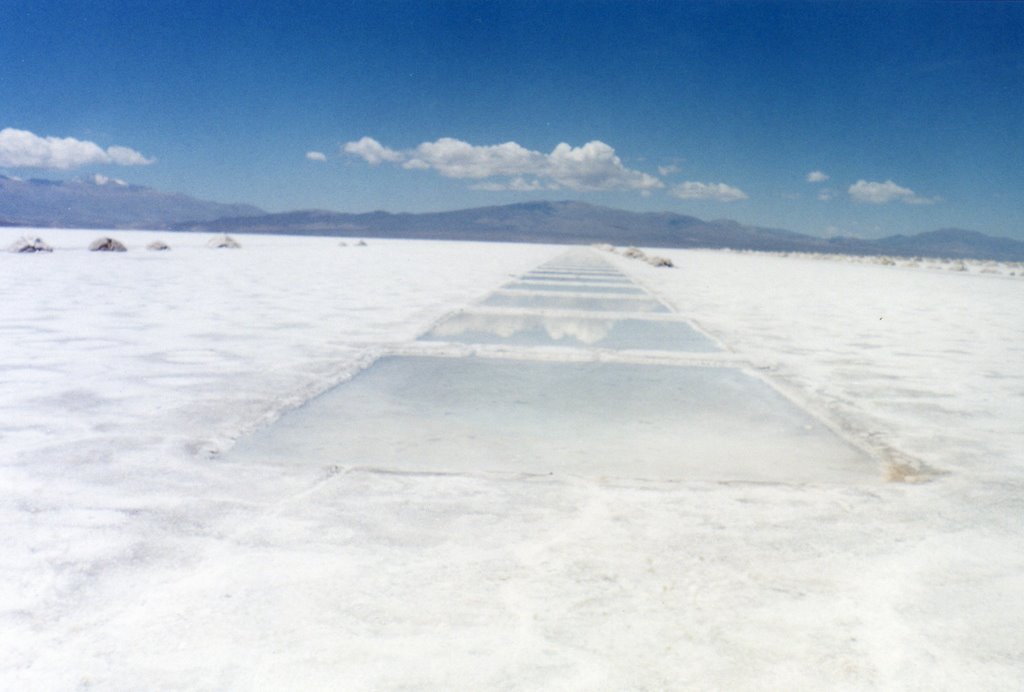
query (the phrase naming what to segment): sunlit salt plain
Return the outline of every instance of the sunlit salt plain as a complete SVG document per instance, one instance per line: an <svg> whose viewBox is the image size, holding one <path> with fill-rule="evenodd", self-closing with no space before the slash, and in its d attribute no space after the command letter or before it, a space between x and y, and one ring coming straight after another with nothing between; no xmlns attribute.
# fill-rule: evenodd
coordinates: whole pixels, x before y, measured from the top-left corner
<svg viewBox="0 0 1024 692"><path fill-rule="evenodd" d="M0 687L7 689L316 689L1019 689L1024 672L1024 286L1020 277L796 257L660 250L677 268L657 268L610 253L553 246L370 240L366 248L332 239L241 236L242 250L211 250L203 236L116 232L130 252L104 255L84 250L97 231L45 231L54 254L0 254L0 509L5 541L0 556ZM169 253L142 249L157 236L173 245ZM23 232L3 228L0 247Z"/></svg>

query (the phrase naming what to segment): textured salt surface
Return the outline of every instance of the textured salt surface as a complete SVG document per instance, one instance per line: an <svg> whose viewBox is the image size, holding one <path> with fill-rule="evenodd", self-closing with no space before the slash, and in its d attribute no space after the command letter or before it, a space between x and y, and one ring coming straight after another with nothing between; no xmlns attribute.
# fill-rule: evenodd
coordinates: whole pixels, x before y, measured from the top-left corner
<svg viewBox="0 0 1024 692"><path fill-rule="evenodd" d="M475 312L460 312L447 319L421 338L425 340L486 344L504 344L522 346L588 346L610 349L657 350L697 352L711 352L720 350L712 341L685 322L662 320L616 319L520 314L491 314Z"/></svg>
<svg viewBox="0 0 1024 692"><path fill-rule="evenodd" d="M563 251L551 246L376 240L356 255L331 238L247 236L232 254L209 250L202 235L175 234L172 254L139 252L159 234L118 230L130 252L100 257L83 249L99 231L0 229L0 247L31 231L56 247L44 256L0 255L0 365L0 515L5 529L0 561L0 689L332 689L486 689L886 689L1019 691L1024 663L1024 455L1024 294L1020 278L833 260L708 251L663 251L678 267L670 272L608 254L610 263L652 288L764 373L888 459L923 462L940 472L931 483L821 484L636 481L588 476L361 471L314 465L242 465L223 460L233 441L364 367L392 344L406 343L491 289Z"/></svg>

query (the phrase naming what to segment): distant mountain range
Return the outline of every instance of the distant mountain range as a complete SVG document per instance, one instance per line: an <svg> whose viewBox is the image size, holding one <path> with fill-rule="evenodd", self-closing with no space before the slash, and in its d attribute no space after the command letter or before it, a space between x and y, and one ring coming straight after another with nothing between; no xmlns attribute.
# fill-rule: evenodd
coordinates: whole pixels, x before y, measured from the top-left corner
<svg viewBox="0 0 1024 692"><path fill-rule="evenodd" d="M71 181L58 181L38 179L21 180L0 175L0 225L16 225L46 227L124 228L165 228L174 223L208 221L227 216L238 217L264 214L264 210L248 205L224 204L200 200L183 194L170 194L99 175Z"/></svg>
<svg viewBox="0 0 1024 692"><path fill-rule="evenodd" d="M256 233L520 242L593 243L683 248L725 248L770 251L815 252L864 255L917 256L1024 261L1024 242L958 229L946 229L910 236L898 235L872 240L843 237L822 238L780 229L744 225L732 220L705 221L695 217L667 212L638 213L570 201L523 203L446 212L412 214L379 212L352 214L323 211L299 211L243 218L224 218L202 223L176 224L175 229L224 233Z"/></svg>
<svg viewBox="0 0 1024 692"><path fill-rule="evenodd" d="M0 176L0 224L46 227L132 228L225 233L252 233L578 244L605 243L654 247L747 249L751 250L986 259L1024 262L1024 242L960 229L944 229L911 236L898 235L870 240L845 237L823 238L780 229L744 225L732 220L709 220L668 212L638 213L572 201L522 203L434 213L376 213L352 214L327 211L299 211L269 214L251 205L231 205L199 200L182 194L169 194L100 176L74 181L21 180Z"/></svg>

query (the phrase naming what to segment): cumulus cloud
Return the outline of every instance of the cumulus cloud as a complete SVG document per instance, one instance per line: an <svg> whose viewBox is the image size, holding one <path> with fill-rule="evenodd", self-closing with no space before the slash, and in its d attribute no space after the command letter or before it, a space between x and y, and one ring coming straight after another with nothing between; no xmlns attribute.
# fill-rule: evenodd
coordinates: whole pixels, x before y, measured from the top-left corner
<svg viewBox="0 0 1024 692"><path fill-rule="evenodd" d="M664 177L679 172L680 170L679 166L673 164L668 165L660 166L659 165L658 170L659 174Z"/></svg>
<svg viewBox="0 0 1024 692"><path fill-rule="evenodd" d="M817 183L824 182L829 180L830 176L823 172L819 170L815 170L808 173L806 177L807 182L813 183Z"/></svg>
<svg viewBox="0 0 1024 692"><path fill-rule="evenodd" d="M381 145L378 141L368 136L365 136L358 141L346 143L343 147L344 152L363 158L366 162L372 165L377 165L383 162L395 162L403 160L403 155L398 152Z"/></svg>
<svg viewBox="0 0 1024 692"><path fill-rule="evenodd" d="M415 148L403 166L410 169L432 169L446 177L479 179L498 176L512 176L539 172L543 167L544 155L527 149L514 142L488 146L477 146L452 138L441 138L434 142L424 142Z"/></svg>
<svg viewBox="0 0 1024 692"><path fill-rule="evenodd" d="M71 137L62 138L49 136L41 137L29 131L12 128L5 128L0 131L0 166L53 169L65 170L90 164L145 165L153 163L155 159L147 158L139 152L127 147L116 145L104 149L94 142L76 139Z"/></svg>
<svg viewBox="0 0 1024 692"><path fill-rule="evenodd" d="M97 173L85 178L85 182L88 182L98 186L112 185L121 186L126 186L129 184L125 181L117 178L113 178Z"/></svg>
<svg viewBox="0 0 1024 692"><path fill-rule="evenodd" d="M683 199L695 199L728 202L746 199L748 197L742 190L724 183L705 183L688 181L673 187L668 194Z"/></svg>
<svg viewBox="0 0 1024 692"><path fill-rule="evenodd" d="M385 161L396 163L409 170L433 170L443 176L456 179L484 180L490 178L505 178L509 180L475 184L474 189L505 190L568 189L582 191L621 189L647 190L665 187L659 179L646 173L625 167L611 146L596 140L577 147L562 142L548 154L528 149L515 142L492 145L475 145L453 138L441 138L433 142L424 142L410 150L400 151L389 149L370 137L364 137L357 141L344 144L344 151L375 165Z"/></svg>
<svg viewBox="0 0 1024 692"><path fill-rule="evenodd" d="M576 190L631 189L646 190L664 187L663 183L657 178L646 173L626 168L611 146L596 140L574 149L565 143L560 143L548 157L551 170L550 175L555 182L565 187Z"/></svg>
<svg viewBox="0 0 1024 692"><path fill-rule="evenodd" d="M873 204L882 204L894 201L898 201L908 204L933 204L939 198L928 198L919 196L910 189L898 185L890 179L882 183L859 180L848 188L848 193L855 201Z"/></svg>
<svg viewBox="0 0 1024 692"><path fill-rule="evenodd" d="M471 185L471 189L490 191L503 191L507 190L518 191L534 191L546 188L538 179L528 180L521 177L517 177L507 182L488 182Z"/></svg>
<svg viewBox="0 0 1024 692"><path fill-rule="evenodd" d="M835 196L835 192L831 189L822 189L817 195L817 199L821 201L827 201L831 200Z"/></svg>
<svg viewBox="0 0 1024 692"><path fill-rule="evenodd" d="M327 160L326 154L318 151L308 151L305 155L305 159L312 161L323 162Z"/></svg>

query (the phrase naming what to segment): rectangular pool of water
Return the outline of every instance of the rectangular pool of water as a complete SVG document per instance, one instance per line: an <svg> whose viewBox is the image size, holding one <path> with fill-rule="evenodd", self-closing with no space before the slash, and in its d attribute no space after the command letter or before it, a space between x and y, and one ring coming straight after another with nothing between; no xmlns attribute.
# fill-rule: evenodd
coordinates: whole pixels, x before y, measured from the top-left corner
<svg viewBox="0 0 1024 692"><path fill-rule="evenodd" d="M540 265L535 269L539 271L559 271L582 272L593 272L597 273L608 272L618 272L617 268L610 264L602 261L603 262L585 263L548 263Z"/></svg>
<svg viewBox="0 0 1024 692"><path fill-rule="evenodd" d="M645 295L646 291L634 285L614 285L567 283L545 283L534 281L518 281L501 286L503 290L548 291L570 293L599 293Z"/></svg>
<svg viewBox="0 0 1024 692"><path fill-rule="evenodd" d="M602 284L633 284L631 280L623 275L613 275L609 274L601 275L587 275L575 274L530 272L519 277L524 280L532 280L554 282L580 282Z"/></svg>
<svg viewBox="0 0 1024 692"><path fill-rule="evenodd" d="M242 463L338 465L424 472L498 472L676 480L856 483L876 481L879 472L871 457L849 444L762 381L736 369L619 364L536 362L465 358L391 357L382 359L355 378L287 414L274 424L240 440L226 458Z"/></svg>
<svg viewBox="0 0 1024 692"><path fill-rule="evenodd" d="M594 267L590 268L546 265L542 265L533 271L549 273L568 274L578 274L602 276L603 275L623 275L618 270L610 266L602 267Z"/></svg>
<svg viewBox="0 0 1024 692"><path fill-rule="evenodd" d="M655 299L644 297L582 297L556 294L544 295L524 293L520 295L505 293L493 293L481 302L485 305L537 309L561 309L587 311L610 312L669 313L669 308Z"/></svg>
<svg viewBox="0 0 1024 692"><path fill-rule="evenodd" d="M504 315L464 312L446 319L421 339L429 341L445 341L475 344L501 344L519 346L562 346L580 348L591 347L624 350L655 350L689 352L714 352L720 350L712 341L685 322L624 319L581 318L532 315Z"/></svg>

